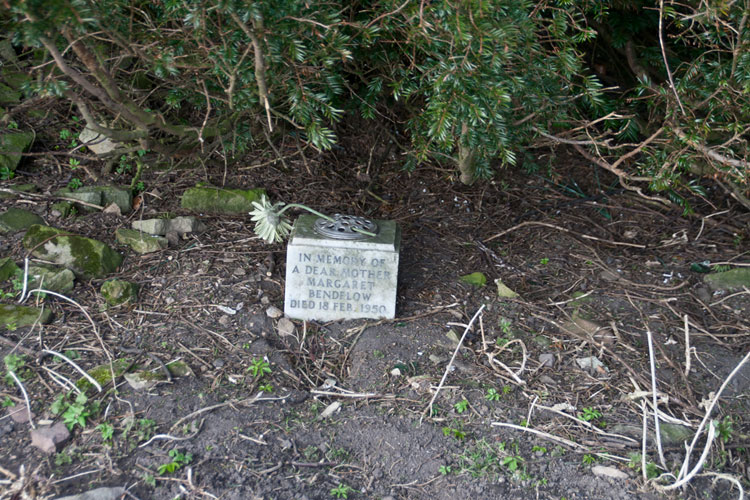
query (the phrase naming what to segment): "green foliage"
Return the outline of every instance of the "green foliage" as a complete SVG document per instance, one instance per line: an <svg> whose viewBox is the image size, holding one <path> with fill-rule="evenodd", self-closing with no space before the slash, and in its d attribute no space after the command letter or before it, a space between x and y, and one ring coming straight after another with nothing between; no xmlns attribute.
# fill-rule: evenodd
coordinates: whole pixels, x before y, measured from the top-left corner
<svg viewBox="0 0 750 500"><path fill-rule="evenodd" d="M501 394L497 392L498 391L494 388L488 388L487 391L485 395L485 399L489 401L499 401L501 397Z"/></svg>
<svg viewBox="0 0 750 500"><path fill-rule="evenodd" d="M262 358L253 358L250 367L247 369L255 379L260 378L267 374L270 374L272 370L269 363Z"/></svg>
<svg viewBox="0 0 750 500"><path fill-rule="evenodd" d="M489 177L497 166L514 165L526 146L549 134L580 140L577 145L602 159L618 158L658 130L659 134L620 168L690 212L689 197L707 196L701 177L716 178L740 194L748 194L747 124L750 120L750 30L744 2L668 2L660 13L652 1L590 0L484 0L415 2L358 0L354 2L247 1L241 0L139 3L124 1L11 1L0 23L15 45L44 51L26 50L26 54L43 53L53 64L34 64L36 73L23 90L28 94L72 99L80 115L112 126L106 134L131 150L144 141L167 153L186 146L223 146L228 157L243 152L256 138L281 128L323 150L334 146L336 125L347 114L357 113L366 118L383 117L404 127L408 140L403 168L412 168L424 161L454 162L461 168L463 182ZM72 127L60 130L60 139L76 147ZM3 167L0 178L11 178L13 170ZM116 167L121 174L127 171L130 159Z"/></svg>
<svg viewBox="0 0 750 500"><path fill-rule="evenodd" d="M70 431L77 425L84 429L89 419L94 417L99 411L99 403L95 401L90 401L86 394L82 392L72 398L70 394L60 394L50 407L50 411L56 415L61 415L63 421Z"/></svg>
<svg viewBox="0 0 750 500"><path fill-rule="evenodd" d="M467 400L466 399L462 399L462 400L454 404L454 408L456 412L460 414L467 410L469 404Z"/></svg>
<svg viewBox="0 0 750 500"><path fill-rule="evenodd" d="M184 454L177 449L171 449L168 454L171 459L169 462L163 464L158 467L158 474L160 475L171 474L178 470L182 467L192 462L193 457L191 453Z"/></svg>
<svg viewBox="0 0 750 500"><path fill-rule="evenodd" d="M29 375L30 371L26 366L27 359L27 355L8 354L3 359L6 373L4 377L4 380L7 385L12 385L16 383L10 375L10 372L15 373L20 380L24 380ZM9 325L5 326L10 330Z"/></svg>
<svg viewBox="0 0 750 500"><path fill-rule="evenodd" d="M355 491L351 487L345 484L339 484L338 486L330 490L330 494L336 498L342 498L346 499L350 493L352 493Z"/></svg>

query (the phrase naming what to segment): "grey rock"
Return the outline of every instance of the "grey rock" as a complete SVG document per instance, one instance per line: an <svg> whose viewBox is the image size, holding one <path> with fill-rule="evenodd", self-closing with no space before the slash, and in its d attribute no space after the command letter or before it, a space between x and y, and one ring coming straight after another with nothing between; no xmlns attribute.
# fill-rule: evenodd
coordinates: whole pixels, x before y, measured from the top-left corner
<svg viewBox="0 0 750 500"><path fill-rule="evenodd" d="M713 290L740 290L744 287L750 287L750 268L738 268L723 272L709 274L704 277L704 280L709 287Z"/></svg>
<svg viewBox="0 0 750 500"><path fill-rule="evenodd" d="M55 500L120 500L126 493L126 489L123 487L102 487L79 494L59 497Z"/></svg>
<svg viewBox="0 0 750 500"><path fill-rule="evenodd" d="M96 193L100 193L101 199L101 204L104 206L108 206L113 203L117 205L122 213L129 213L132 209L132 193L130 189L125 187L111 186L88 186L79 189L78 191Z"/></svg>
<svg viewBox="0 0 750 500"><path fill-rule="evenodd" d="M546 375L542 375L538 378L540 382L546 385L550 385L554 386L558 383L555 380L550 377Z"/></svg>
<svg viewBox="0 0 750 500"><path fill-rule="evenodd" d="M295 325L290 319L286 318L280 318L277 325L277 330L280 336L284 336L293 335L295 331Z"/></svg>
<svg viewBox="0 0 750 500"><path fill-rule="evenodd" d="M597 465L592 467L592 473L598 476L607 477L615 479L626 479L629 477L628 474L614 467Z"/></svg>
<svg viewBox="0 0 750 500"><path fill-rule="evenodd" d="M23 424L27 423L35 417L33 412L29 415L28 408L24 405L17 406L8 408L8 413L13 421L16 423Z"/></svg>
<svg viewBox="0 0 750 500"><path fill-rule="evenodd" d="M696 296L705 303L707 303L711 301L712 297L712 295L709 289L705 287L701 286L700 286L695 289Z"/></svg>
<svg viewBox="0 0 750 500"><path fill-rule="evenodd" d="M168 231L174 231L180 234L195 232L197 233L205 231L206 227L197 217L191 216L179 216L181 217L176 217L168 221Z"/></svg>
<svg viewBox="0 0 750 500"><path fill-rule="evenodd" d="M168 240L162 237L149 235L139 231L122 228L116 229L116 238L119 243L129 246L137 253L144 254L160 251L167 248L168 244Z"/></svg>
<svg viewBox="0 0 750 500"><path fill-rule="evenodd" d="M0 304L0 328L9 328L10 326L17 327L30 326L37 323L45 324L50 322L52 318L52 311L48 308L41 309L34 307L17 305L15 304Z"/></svg>
<svg viewBox="0 0 750 500"><path fill-rule="evenodd" d="M155 373L140 371L130 373L125 373L123 376L130 387L137 391L148 390L155 386L164 376L160 373Z"/></svg>
<svg viewBox="0 0 750 500"><path fill-rule="evenodd" d="M14 172L21 159L20 153L26 151L32 143L35 136L32 132L10 132L0 134L0 150L3 152L0 156L0 168L4 168L10 171Z"/></svg>
<svg viewBox="0 0 750 500"><path fill-rule="evenodd" d="M29 211L12 207L0 215L0 233L4 233L15 232L25 230L35 224L45 224L44 220L39 216Z"/></svg>
<svg viewBox="0 0 750 500"><path fill-rule="evenodd" d="M555 360L555 355L550 353L539 354L539 360L542 366L547 367L553 367L555 363L556 359Z"/></svg>
<svg viewBox="0 0 750 500"><path fill-rule="evenodd" d="M113 279L105 282L102 284L101 291L102 296L109 306L114 306L130 302L136 302L138 290L138 285L127 281L117 279Z"/></svg>
<svg viewBox="0 0 750 500"><path fill-rule="evenodd" d="M67 428L61 421L51 426L46 426L31 430L31 445L48 454L52 454L58 452L58 447L65 443L70 438L70 433Z"/></svg>
<svg viewBox="0 0 750 500"><path fill-rule="evenodd" d="M607 282L615 282L619 280L620 276L616 273L608 270L604 270L599 274L599 278Z"/></svg>
<svg viewBox="0 0 750 500"><path fill-rule="evenodd" d="M30 288L35 288L39 287L48 290L60 293L65 293L73 290L74 286L75 275L70 269L66 269L38 266L29 266L29 274L31 281L29 284Z"/></svg>
<svg viewBox="0 0 750 500"><path fill-rule="evenodd" d="M283 314L283 313L280 309L275 306L271 306L270 305L266 311L266 314L269 318L276 319L280 318Z"/></svg>
<svg viewBox="0 0 750 500"><path fill-rule="evenodd" d="M86 211L92 211L97 209L84 204L90 204L98 206L102 206L102 197L100 192L79 190L72 191L66 188L56 192L55 194L60 197L79 201L85 203L80 205L81 208Z"/></svg>
<svg viewBox="0 0 750 500"><path fill-rule="evenodd" d="M248 190L236 189L226 189L208 186L201 186L188 189L183 194L181 201L181 207L185 209L203 213L242 214L246 214L254 209L252 202L260 200L261 196L265 194L265 190L261 188Z"/></svg>
<svg viewBox="0 0 750 500"><path fill-rule="evenodd" d="M164 219L147 219L145 220L136 220L131 223L132 229L150 234L151 235L157 235L162 236L167 233L168 221Z"/></svg>
<svg viewBox="0 0 750 500"><path fill-rule="evenodd" d="M98 155L101 155L109 153L117 148L117 144L107 137L97 132L86 126L83 131L79 135L79 140L89 148L93 152Z"/></svg>

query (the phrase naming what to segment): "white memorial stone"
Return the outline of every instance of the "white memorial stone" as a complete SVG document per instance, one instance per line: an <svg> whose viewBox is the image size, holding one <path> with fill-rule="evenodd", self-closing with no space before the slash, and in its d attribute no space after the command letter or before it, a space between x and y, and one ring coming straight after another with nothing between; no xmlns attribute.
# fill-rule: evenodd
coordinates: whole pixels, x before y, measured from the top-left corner
<svg viewBox="0 0 750 500"><path fill-rule="evenodd" d="M377 319L382 318L391 319L395 317L396 296L400 241L400 229L394 221L376 220L377 228L376 236L359 239L335 239L318 233L315 229L316 216L302 215L296 220L287 248L286 281L284 313L293 319L328 321L367 318Z"/></svg>

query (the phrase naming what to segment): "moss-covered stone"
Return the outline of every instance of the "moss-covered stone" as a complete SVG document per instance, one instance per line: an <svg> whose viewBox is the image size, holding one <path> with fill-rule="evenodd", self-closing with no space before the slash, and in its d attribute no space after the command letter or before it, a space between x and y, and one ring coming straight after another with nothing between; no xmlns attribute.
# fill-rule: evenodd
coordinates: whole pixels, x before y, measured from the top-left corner
<svg viewBox="0 0 750 500"><path fill-rule="evenodd" d="M669 446L681 446L684 441L688 441L692 439L695 431L682 425L662 422L660 425L660 434L663 444Z"/></svg>
<svg viewBox="0 0 750 500"><path fill-rule="evenodd" d="M0 134L0 149L3 153L0 156L0 169L4 169L14 172L22 157L20 153L26 151L33 141L35 135L31 132L7 132Z"/></svg>
<svg viewBox="0 0 750 500"><path fill-rule="evenodd" d="M154 236L135 230L123 228L119 228L116 232L116 238L119 243L129 246L137 253L142 254L156 252L167 248L168 244L168 239L158 236Z"/></svg>
<svg viewBox="0 0 750 500"><path fill-rule="evenodd" d="M51 205L51 210L55 211L59 213L61 217L66 217L72 213L74 207L72 202L65 201L61 201Z"/></svg>
<svg viewBox="0 0 750 500"><path fill-rule="evenodd" d="M113 203L117 204L122 214L132 211L132 194L130 189L113 186L87 186L79 189L77 192L92 193L100 193L100 204L106 207Z"/></svg>
<svg viewBox="0 0 750 500"><path fill-rule="evenodd" d="M13 185L1 186L5 189L21 193L26 192L34 192L38 191L37 185L32 184L22 184L18 185ZM18 197L13 193L4 191L0 193L0 199L12 199Z"/></svg>
<svg viewBox="0 0 750 500"><path fill-rule="evenodd" d="M20 91L24 85L31 81L31 77L28 72L16 71L4 71L2 74L2 79L8 86L17 91Z"/></svg>
<svg viewBox="0 0 750 500"><path fill-rule="evenodd" d="M69 269L55 268L51 266L47 267L43 266L29 266L29 276L30 278L29 289L40 288L60 293L65 293L73 290L75 277L74 273Z"/></svg>
<svg viewBox="0 0 750 500"><path fill-rule="evenodd" d="M194 187L185 191L181 200L181 206L185 209L203 213L238 214L245 214L253 209L252 202L259 200L261 196L265 194L265 190L261 188L245 190L237 189L225 189L214 187Z"/></svg>
<svg viewBox="0 0 750 500"><path fill-rule="evenodd" d="M103 387L112 381L112 373L113 371L116 379L121 376L132 366L133 362L130 358L120 358L112 361L112 366L108 363L95 367L87 372L93 379ZM85 392L93 388L93 385L85 378L81 378L76 383L76 385L80 390Z"/></svg>
<svg viewBox="0 0 750 500"><path fill-rule="evenodd" d="M47 226L34 225L24 234L23 243L25 248L32 251L32 255L36 257L70 269L78 276L86 278L100 278L114 272L122 262L122 256L100 241L76 235L68 234L59 229Z"/></svg>
<svg viewBox="0 0 750 500"><path fill-rule="evenodd" d="M49 323L52 318L52 312L47 308L40 308L24 306L12 304L0 304L0 328L11 330L18 327L30 326L38 322L44 324Z"/></svg>
<svg viewBox="0 0 750 500"><path fill-rule="evenodd" d="M106 303L113 307L127 302L135 302L137 297L138 287L137 285L123 280L114 279L104 282L101 288L101 293Z"/></svg>
<svg viewBox="0 0 750 500"><path fill-rule="evenodd" d="M8 257L0 259L0 282L3 282L11 278L17 274L21 272L21 270L15 263L11 258Z"/></svg>
<svg viewBox="0 0 750 500"><path fill-rule="evenodd" d="M177 360L167 364L167 368L172 376L177 377L190 377L195 376L195 374L188 364L181 360Z"/></svg>
<svg viewBox="0 0 750 500"><path fill-rule="evenodd" d="M44 220L39 216L29 211L13 207L12 207L0 215L0 233L15 232L25 230L35 224L45 224Z"/></svg>
<svg viewBox="0 0 750 500"><path fill-rule="evenodd" d="M5 84L0 82L0 104L11 104L19 102L21 97L21 93L15 90L9 86Z"/></svg>
<svg viewBox="0 0 750 500"><path fill-rule="evenodd" d="M87 191L83 188L76 190L71 190L67 188L56 191L56 196L62 197L75 200L82 202L81 204L75 204L81 209L89 212L97 210L97 208L89 206L90 205L102 206L102 196L100 192L94 191Z"/></svg>
<svg viewBox="0 0 750 500"><path fill-rule="evenodd" d="M707 274L704 278L705 281L712 290L740 290L744 287L750 287L750 268L738 268L727 271L718 273Z"/></svg>

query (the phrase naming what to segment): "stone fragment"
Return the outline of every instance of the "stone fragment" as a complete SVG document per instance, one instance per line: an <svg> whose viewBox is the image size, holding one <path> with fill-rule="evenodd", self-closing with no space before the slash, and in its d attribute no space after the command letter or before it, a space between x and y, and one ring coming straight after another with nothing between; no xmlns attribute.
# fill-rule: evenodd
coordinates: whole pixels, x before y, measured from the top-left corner
<svg viewBox="0 0 750 500"><path fill-rule="evenodd" d="M750 268L746 267L744 268L738 268L723 272L705 275L704 280L709 287L713 290L741 290L745 287L750 287Z"/></svg>
<svg viewBox="0 0 750 500"><path fill-rule="evenodd" d="M164 375L160 373L154 373L146 371L137 371L132 373L125 373L123 377L131 388L137 391L148 390L152 388L160 381L165 379Z"/></svg>
<svg viewBox="0 0 750 500"><path fill-rule="evenodd" d="M115 203L110 203L101 213L114 215L118 216L122 216L122 212L119 206Z"/></svg>
<svg viewBox="0 0 750 500"><path fill-rule="evenodd" d="M555 363L555 355L550 353L539 354L539 361L543 367L553 367Z"/></svg>
<svg viewBox="0 0 750 500"><path fill-rule="evenodd" d="M295 331L295 325L290 319L286 318L280 318L277 325L277 330L279 335L284 336L293 335Z"/></svg>
<svg viewBox="0 0 750 500"><path fill-rule="evenodd" d="M13 104L19 102L21 97L21 93L15 90L9 86L4 84L0 82L0 105L7 104Z"/></svg>
<svg viewBox="0 0 750 500"><path fill-rule="evenodd" d="M131 223L132 229L153 235L157 235L162 236L166 234L168 225L168 221L164 219L147 219L145 220L136 220Z"/></svg>
<svg viewBox="0 0 750 500"><path fill-rule="evenodd" d="M16 197L14 192L18 193L31 192L37 192L38 190L37 186L33 184L20 184L16 185L5 185L2 187L9 190L12 192L0 192L0 199L11 199Z"/></svg>
<svg viewBox="0 0 750 500"><path fill-rule="evenodd" d="M393 319L396 313L396 292L400 245L400 229L394 221L382 220L371 221L377 225L376 235L346 239L335 239L318 233L315 229L316 216L302 214L295 222L287 248L286 277L284 312L290 319L330 321L365 318L380 319Z"/></svg>
<svg viewBox="0 0 750 500"><path fill-rule="evenodd" d="M609 282L615 282L620 280L620 275L614 272L608 270L604 270L600 273L599 274L599 278L604 281Z"/></svg>
<svg viewBox="0 0 750 500"><path fill-rule="evenodd" d="M597 465L593 466L591 470L593 474L603 477L608 477L614 479L627 479L629 476L624 472L614 467Z"/></svg>
<svg viewBox="0 0 750 500"><path fill-rule="evenodd" d="M179 360L166 364L168 370L173 377L194 377L195 374L188 364L180 360Z"/></svg>
<svg viewBox="0 0 750 500"><path fill-rule="evenodd" d="M103 283L101 287L101 293L106 303L112 306L123 304L127 302L136 302L138 290L138 285L127 281L117 279L113 279Z"/></svg>
<svg viewBox="0 0 750 500"><path fill-rule="evenodd" d="M106 154L117 148L117 143L114 142L109 138L93 130L87 125L79 135L79 140L89 148L93 152L98 155Z"/></svg>
<svg viewBox="0 0 750 500"><path fill-rule="evenodd" d="M36 257L70 269L78 276L86 278L101 278L115 271L122 261L122 256L100 241L76 235L68 234L61 230L49 226L33 225L26 233L23 239L23 244L25 248L32 251L32 255Z"/></svg>
<svg viewBox="0 0 750 500"><path fill-rule="evenodd" d="M29 423L29 421L34 419L35 417L34 413L29 414L28 408L24 405L20 405L8 408L8 413L13 421L16 423L22 424Z"/></svg>
<svg viewBox="0 0 750 500"><path fill-rule="evenodd" d="M42 324L50 323L52 317L52 311L48 308L39 308L27 306L23 306L14 304L0 304L0 328L11 330L18 327L30 326L38 322Z"/></svg>
<svg viewBox="0 0 750 500"><path fill-rule="evenodd" d="M51 426L44 426L31 430L31 445L48 454L52 454L57 452L59 447L69 439L70 433L67 428L61 421Z"/></svg>
<svg viewBox="0 0 750 500"><path fill-rule="evenodd" d="M107 206L115 203L123 214L128 213L132 210L132 193L129 188L106 185L104 186L86 186L78 189L77 192L94 193L99 193L100 199L100 204L103 206Z"/></svg>
<svg viewBox="0 0 750 500"><path fill-rule="evenodd" d="M66 496L57 498L56 500L120 500L126 495L127 491L125 487L102 487L79 494Z"/></svg>
<svg viewBox="0 0 750 500"><path fill-rule="evenodd" d="M588 371L593 375L599 374L601 375L609 373L608 369L597 357L593 356L588 356L590 357L576 358L576 362L581 369Z"/></svg>
<svg viewBox="0 0 750 500"><path fill-rule="evenodd" d="M39 224L44 225L45 223L41 217L29 211L12 207L0 215L0 233L4 233L15 232L25 230L35 224Z"/></svg>
<svg viewBox="0 0 750 500"><path fill-rule="evenodd" d="M6 257L1 259L0 260L0 282L5 281L17 275L21 270L10 257Z"/></svg>
<svg viewBox="0 0 750 500"><path fill-rule="evenodd" d="M112 380L112 372L116 378L122 376L132 365L133 360L129 358L118 358L111 363L106 363L93 368L87 371L88 375L94 379L99 385L104 386ZM94 387L86 377L81 377L76 383L76 387L80 390L84 392L88 391Z"/></svg>
<svg viewBox="0 0 750 500"><path fill-rule="evenodd" d="M269 306L267 310L266 309L266 314L269 318L273 319L277 319L281 317L283 313L280 309L275 306Z"/></svg>
<svg viewBox="0 0 750 500"><path fill-rule="evenodd" d="M181 199L181 207L185 209L203 213L238 214L246 214L254 209L251 202L260 200L261 196L265 194L265 190L261 188L245 190L239 189L225 189L209 186L204 187L197 187L191 188L185 191Z"/></svg>
<svg viewBox="0 0 750 500"><path fill-rule="evenodd" d="M62 202L57 202L51 205L51 214L57 217L66 217L72 213L73 207L73 203L66 201L60 201Z"/></svg>
<svg viewBox="0 0 750 500"><path fill-rule="evenodd" d="M118 243L126 245L130 247L137 253L144 254L156 252L167 248L169 242L166 238L159 236L152 236L139 231L122 228L116 229L116 238Z"/></svg>
<svg viewBox="0 0 750 500"><path fill-rule="evenodd" d="M460 338L456 332L452 329L450 329L446 334L446 336L454 347L458 345L460 341Z"/></svg>
<svg viewBox="0 0 750 500"><path fill-rule="evenodd" d="M33 141L35 135L31 132L22 132L12 131L0 134L0 167L0 171L14 172L21 160L21 153L26 151Z"/></svg>
<svg viewBox="0 0 750 500"><path fill-rule="evenodd" d="M88 212L97 210L97 207L102 207L102 200L101 193L94 191L87 191L82 188L77 190L71 190L68 188L64 188L54 193L59 197L75 200L81 202L75 205ZM89 205L95 205L95 208Z"/></svg>
<svg viewBox="0 0 750 500"><path fill-rule="evenodd" d="M61 293L65 293L73 290L75 277L74 273L69 269L38 266L30 266L28 271L30 279L29 289L37 288L41 288L55 292Z"/></svg>
<svg viewBox="0 0 750 500"><path fill-rule="evenodd" d="M659 432L663 444L667 446L673 446L682 447L684 442L692 440L695 431L688 427L682 425L665 422L661 422Z"/></svg>
<svg viewBox="0 0 750 500"><path fill-rule="evenodd" d="M193 232L197 233L205 231L205 226L197 217L191 216L179 216L168 221L167 231L173 231L179 234L189 233Z"/></svg>
<svg viewBox="0 0 750 500"><path fill-rule="evenodd" d="M498 297L505 298L515 298L519 297L519 294L512 290L503 283L501 279L494 280L498 290Z"/></svg>

